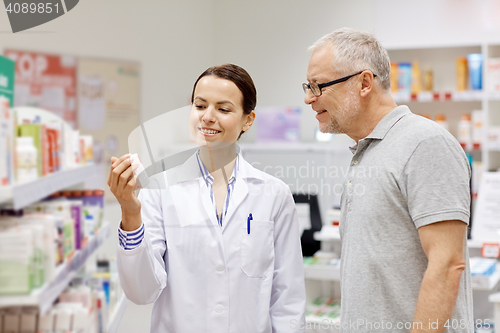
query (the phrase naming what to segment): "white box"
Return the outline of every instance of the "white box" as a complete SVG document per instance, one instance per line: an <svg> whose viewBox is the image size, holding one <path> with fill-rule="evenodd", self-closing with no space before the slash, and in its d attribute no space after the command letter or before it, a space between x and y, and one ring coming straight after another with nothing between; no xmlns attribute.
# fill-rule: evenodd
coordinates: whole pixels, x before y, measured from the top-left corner
<svg viewBox="0 0 500 333"><path fill-rule="evenodd" d="M500 58L491 58L487 60L486 65L486 91L500 91Z"/></svg>
<svg viewBox="0 0 500 333"><path fill-rule="evenodd" d="M1 95L0 98L0 186L5 186L12 185L14 180L13 173L14 141L13 118L9 105L9 101Z"/></svg>

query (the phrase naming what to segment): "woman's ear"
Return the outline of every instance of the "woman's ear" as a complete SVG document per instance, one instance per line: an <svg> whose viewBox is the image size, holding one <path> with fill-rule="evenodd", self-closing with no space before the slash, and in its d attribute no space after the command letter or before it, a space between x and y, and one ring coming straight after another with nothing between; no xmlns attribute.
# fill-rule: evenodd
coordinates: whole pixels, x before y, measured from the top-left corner
<svg viewBox="0 0 500 333"><path fill-rule="evenodd" d="M246 120L242 128L243 131L248 131L252 125L255 119L256 115L254 111L252 110L253 111L249 114L243 116L247 119Z"/></svg>

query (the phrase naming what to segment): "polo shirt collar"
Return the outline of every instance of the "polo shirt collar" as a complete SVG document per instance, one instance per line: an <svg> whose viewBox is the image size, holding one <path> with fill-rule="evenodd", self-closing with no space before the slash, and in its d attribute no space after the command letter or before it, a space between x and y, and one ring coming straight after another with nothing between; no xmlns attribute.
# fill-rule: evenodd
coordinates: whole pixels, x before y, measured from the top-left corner
<svg viewBox="0 0 500 333"><path fill-rule="evenodd" d="M367 139L377 139L382 140L387 134L392 127L403 117L411 113L410 109L406 105L402 105L396 107L381 120L379 122L374 129L370 134L360 141ZM358 147L359 143L353 146L349 147L349 148L354 155Z"/></svg>
<svg viewBox="0 0 500 333"><path fill-rule="evenodd" d="M410 109L405 105L401 105L394 109L389 113L378 123L374 129L365 139L378 139L382 140L393 126L404 116L411 113Z"/></svg>

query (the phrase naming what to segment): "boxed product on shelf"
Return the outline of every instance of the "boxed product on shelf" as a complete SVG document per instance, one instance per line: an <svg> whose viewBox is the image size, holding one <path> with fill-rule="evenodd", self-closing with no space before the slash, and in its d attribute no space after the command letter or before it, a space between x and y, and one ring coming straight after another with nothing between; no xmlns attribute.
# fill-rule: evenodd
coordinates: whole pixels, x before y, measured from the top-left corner
<svg viewBox="0 0 500 333"><path fill-rule="evenodd" d="M473 144L481 144L483 139L484 121L484 114L483 110L475 110L473 111L472 112L471 118L472 126L472 140Z"/></svg>
<svg viewBox="0 0 500 333"><path fill-rule="evenodd" d="M311 303L306 306L306 322L313 323L328 325L332 325L332 326L340 321L340 301L330 298L318 297Z"/></svg>
<svg viewBox="0 0 500 333"><path fill-rule="evenodd" d="M42 202L43 208L44 213L52 215L61 217L63 222L62 223L62 229L64 241L64 258L66 259L74 253L76 240L75 225L74 219L72 218L71 211L71 204L69 201L61 199L56 199Z"/></svg>
<svg viewBox="0 0 500 333"><path fill-rule="evenodd" d="M80 150L80 146L79 131L75 130L68 129L64 131L64 151L65 161L64 159L65 168L73 168L81 164Z"/></svg>
<svg viewBox="0 0 500 333"><path fill-rule="evenodd" d="M81 191L60 191L61 196L57 199L51 200L53 201L64 200L69 201L71 214L72 219L73 219L75 235L75 249L82 249L82 244L89 233L85 230L83 210L83 201L81 197Z"/></svg>
<svg viewBox="0 0 500 333"><path fill-rule="evenodd" d="M38 176L41 177L48 173L48 153L46 137L46 128L44 125L29 123L31 124L19 124L17 129L18 131L18 136L23 137L33 137L33 143L37 150L37 158Z"/></svg>
<svg viewBox="0 0 500 333"><path fill-rule="evenodd" d="M82 149L81 150L82 164L86 164L92 162L93 160L93 140L92 136L88 135L81 135L80 138L81 145Z"/></svg>
<svg viewBox="0 0 500 333"><path fill-rule="evenodd" d="M427 92L432 92L434 89L434 81L433 76L434 78L433 72L431 69L427 69L424 71L423 78L423 90Z"/></svg>
<svg viewBox="0 0 500 333"><path fill-rule="evenodd" d="M76 190L74 191L61 191L52 195L45 200L33 204L24 208L23 210L25 214L42 213L52 215L56 218L56 224L63 247L63 253L60 261L62 262L76 250L83 248L85 243L88 238L96 233L96 231L102 227L102 221L104 202L104 190Z"/></svg>
<svg viewBox="0 0 500 333"><path fill-rule="evenodd" d="M457 91L463 91L467 90L468 72L468 61L466 57L458 57L456 60L456 87Z"/></svg>
<svg viewBox="0 0 500 333"><path fill-rule="evenodd" d="M48 112L41 109L31 109L27 112L21 108L15 108L17 117L14 117L14 122L20 124L16 126L16 132L17 136L29 136L33 137L34 144L38 152L38 157L39 176L45 175L62 170L70 169L93 162L93 138L89 135L80 135L79 130L74 130L70 127L61 119L54 119L53 115L47 117Z"/></svg>
<svg viewBox="0 0 500 333"><path fill-rule="evenodd" d="M328 209L326 213L327 217L327 220L325 224L324 222L324 225L328 225L337 226L339 225L341 213L340 209L334 208L330 208L332 209Z"/></svg>
<svg viewBox="0 0 500 333"><path fill-rule="evenodd" d="M481 288L489 288L490 281L490 277L495 273L497 264L497 260L493 259L477 257L471 257L470 261L471 281L472 287Z"/></svg>
<svg viewBox="0 0 500 333"><path fill-rule="evenodd" d="M58 261L60 256L59 251L60 242L57 236L56 223L59 217L41 214L31 214L20 217L2 217L0 220L0 238L7 237L8 239L2 246L7 246L13 241L18 241L11 238L13 232L27 230L32 234L31 240L33 247L31 254L29 255L30 261L29 275L30 282L29 287L25 288L23 292L29 292L32 288L41 286L47 281L51 281L55 275L55 267L63 261ZM10 248L8 247L4 249L0 257L4 265L17 265L10 262L8 258L12 258L16 259L20 254L17 250L17 246ZM19 274L14 270L2 272L14 278ZM19 282L24 284L21 279Z"/></svg>
<svg viewBox="0 0 500 333"><path fill-rule="evenodd" d="M102 226L103 213L104 201L104 190L83 190L83 207L85 222L85 227L91 235Z"/></svg>
<svg viewBox="0 0 500 333"><path fill-rule="evenodd" d="M75 211L80 210L80 226L74 228L80 228L83 232L82 236L82 241L95 233L102 225L102 221L104 205L104 190L95 190L88 189L84 190L66 191L61 191L59 198L63 200L69 200L72 204L72 209Z"/></svg>
<svg viewBox="0 0 500 333"><path fill-rule="evenodd" d="M51 250L47 247L48 262L54 263L54 267L64 262L66 258L64 251L65 238L64 229L64 217L60 215L47 214L44 210L42 203L35 203L23 209L24 219L30 223L41 223L45 225L46 229L46 235L47 239L52 240L50 247ZM48 277L52 277L54 273L53 267L47 270ZM20 219L18 223L22 223L24 221Z"/></svg>
<svg viewBox="0 0 500 333"><path fill-rule="evenodd" d="M491 124L488 128L488 143L490 148L500 150L500 126L491 126Z"/></svg>
<svg viewBox="0 0 500 333"><path fill-rule="evenodd" d="M479 186L481 182L483 170L483 166L482 161L473 160L472 165L472 179L471 183L473 198L477 195L479 188Z"/></svg>
<svg viewBox="0 0 500 333"><path fill-rule="evenodd" d="M53 279L55 275L55 267L62 262L58 259L60 255L58 253L61 246L62 242L58 237L57 226L61 223L58 217L44 214L33 214L1 221L3 225L12 225L10 226L21 225L36 226L38 229L38 236L40 236L42 244L42 259L44 263L43 275L45 281L49 281Z"/></svg>
<svg viewBox="0 0 500 333"><path fill-rule="evenodd" d="M467 56L468 67L470 82L470 88L473 90L482 90L482 79L483 55L480 53L472 53Z"/></svg>
<svg viewBox="0 0 500 333"><path fill-rule="evenodd" d="M398 90L398 63L394 62L391 62L390 79L391 87L391 91L392 93L396 93Z"/></svg>
<svg viewBox="0 0 500 333"><path fill-rule="evenodd" d="M0 95L0 168L0 186L12 185L14 181L14 172L13 168L15 135L14 130L14 122L9 105L9 100Z"/></svg>
<svg viewBox="0 0 500 333"><path fill-rule="evenodd" d="M20 328L19 332L22 333L36 333L37 331L37 322L38 312L36 309L28 308L24 308L21 310L20 319Z"/></svg>
<svg viewBox="0 0 500 333"><path fill-rule="evenodd" d="M413 94L417 94L421 92L422 90L422 78L421 71L418 60L414 60L412 63L411 78L411 93Z"/></svg>
<svg viewBox="0 0 500 333"><path fill-rule="evenodd" d="M48 163L49 173L61 170L61 149L62 143L61 145L62 137L61 133L62 131L62 123L52 122L46 125L47 144L49 152L48 153Z"/></svg>
<svg viewBox="0 0 500 333"><path fill-rule="evenodd" d="M38 151L34 144L33 137L25 136L27 137L18 137L16 140L16 156L17 184L21 184L30 182L35 180L39 177L38 172Z"/></svg>
<svg viewBox="0 0 500 333"><path fill-rule="evenodd" d="M471 115L468 113L463 113L459 122L458 121L457 129L458 127L457 134L457 139L461 145L465 147L469 147L472 143L472 130Z"/></svg>
<svg viewBox="0 0 500 333"><path fill-rule="evenodd" d="M319 250L311 257L304 257L303 262L304 260L304 266L323 266L340 267L340 259L338 258L338 254L333 252L327 252Z"/></svg>
<svg viewBox="0 0 500 333"><path fill-rule="evenodd" d="M9 308L11 309L6 309L8 310L4 312L3 321L3 325L4 332L20 332L20 326L21 308Z"/></svg>
<svg viewBox="0 0 500 333"><path fill-rule="evenodd" d="M486 82L485 87L487 91L496 92L500 91L500 58L489 58L486 63Z"/></svg>
<svg viewBox="0 0 500 333"><path fill-rule="evenodd" d="M411 63L401 62L403 63L399 63L398 68L398 91L401 93L406 94L410 94L411 92L411 80L412 76L411 71L412 71L412 67Z"/></svg>
<svg viewBox="0 0 500 333"><path fill-rule="evenodd" d="M118 301L123 302L123 292L119 284L119 279L112 280L113 273L104 273L79 275L72 280L70 284L59 296L56 303L42 315L36 308L28 307L14 307L0 311L0 327L7 327L9 332L33 332L41 333L64 332L107 332L110 325L110 321L115 319L117 311L119 311ZM2 326L2 320L8 323Z"/></svg>
<svg viewBox="0 0 500 333"><path fill-rule="evenodd" d="M3 281L0 285L0 295L11 294L25 294L30 292L34 286L35 278L35 258L36 252L34 238L36 236L32 229L15 227L5 227L0 230L0 281Z"/></svg>
<svg viewBox="0 0 500 333"><path fill-rule="evenodd" d="M448 121L447 123L446 116L444 114L438 113L435 118L435 122L447 130L449 130Z"/></svg>

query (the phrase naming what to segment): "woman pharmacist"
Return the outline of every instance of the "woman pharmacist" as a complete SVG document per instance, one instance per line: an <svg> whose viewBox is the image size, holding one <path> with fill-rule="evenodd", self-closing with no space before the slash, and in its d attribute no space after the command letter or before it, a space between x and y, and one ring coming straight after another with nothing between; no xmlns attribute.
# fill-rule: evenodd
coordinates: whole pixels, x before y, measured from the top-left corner
<svg viewBox="0 0 500 333"><path fill-rule="evenodd" d="M295 205L289 189L283 182L254 168L238 154L235 144L241 134L250 128L255 117L256 92L252 79L243 68L229 64L210 68L200 75L193 88L189 127L200 149L182 165L156 175L147 189L142 189L138 199L133 190L136 184L129 155L113 158L108 184L122 207L122 220L119 231L118 264L120 279L127 298L137 304L154 303L150 332L173 333L211 332L216 333L303 332L305 303L304 279L299 230Z"/></svg>

